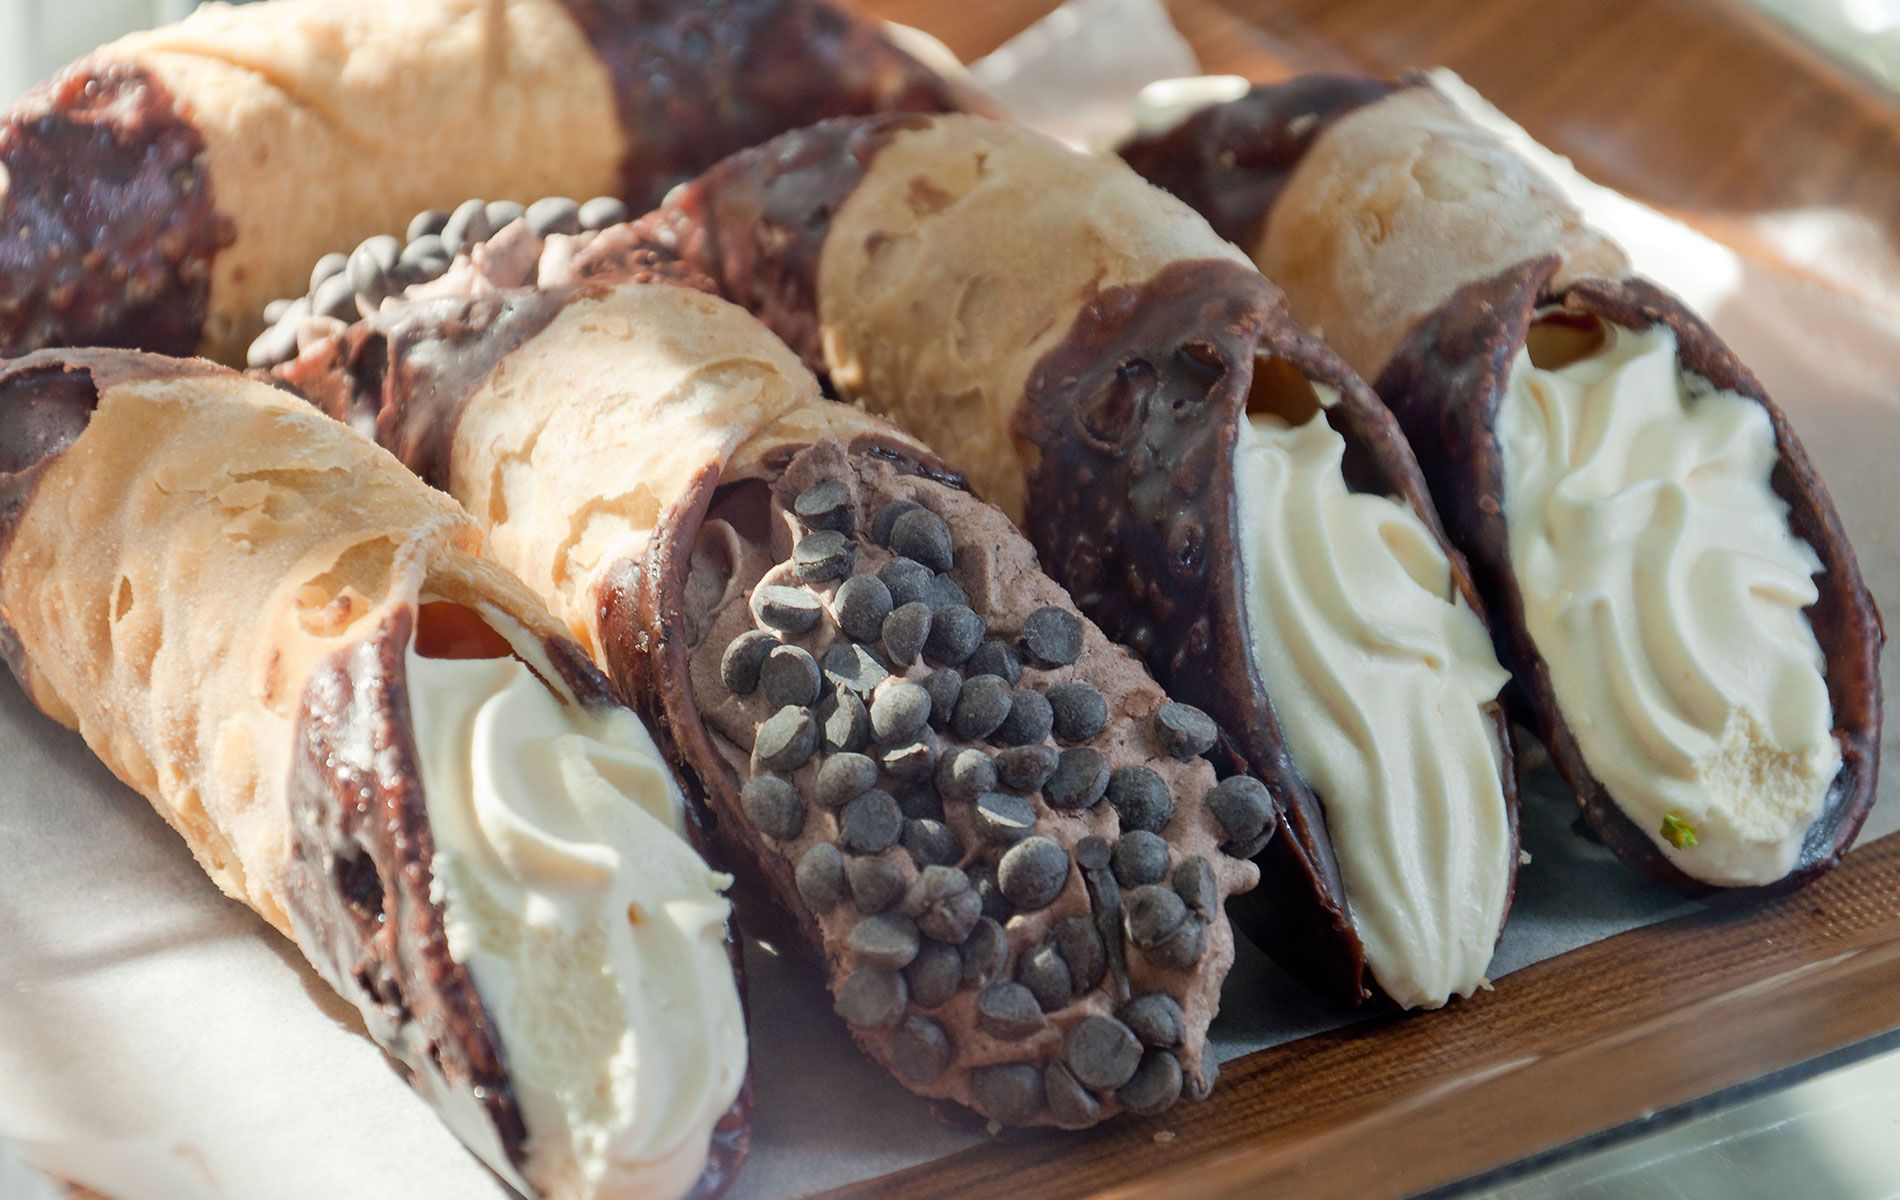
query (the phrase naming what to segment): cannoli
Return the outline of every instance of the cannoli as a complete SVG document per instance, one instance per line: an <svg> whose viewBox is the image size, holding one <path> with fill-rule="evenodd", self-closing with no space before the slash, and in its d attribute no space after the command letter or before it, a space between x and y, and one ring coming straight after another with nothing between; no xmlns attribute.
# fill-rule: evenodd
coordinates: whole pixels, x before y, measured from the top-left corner
<svg viewBox="0 0 1900 1200"><path fill-rule="evenodd" d="M173 26L133 35L94 52L18 102L0 130L0 355L51 345L119 345L240 362L266 301L297 289L319 253L378 233L419 209L455 206L467 197L609 196L643 210L675 183L734 150L827 115L898 110L944 110L983 104L962 82L940 75L894 45L876 24L829 0L732 0L619 4L598 0L275 0L241 7L210 5ZM370 243L355 267L325 263L324 311L343 312L352 303L351 284L427 273L438 256L384 257L385 242ZM513 218L520 206L498 201L432 217L448 256L472 228Z"/></svg>
<svg viewBox="0 0 1900 1200"><path fill-rule="evenodd" d="M474 555L481 534L465 515L374 446L277 391L210 364L112 350L37 353L0 367L0 650L29 696L47 715L79 731L97 755L181 834L208 876L293 941L474 1154L524 1196L712 1197L730 1182L747 1142L746 1040L719 876L696 853L682 791L645 727L521 583Z"/></svg>
<svg viewBox="0 0 1900 1200"><path fill-rule="evenodd" d="M1519 686L1521 711L1549 748L1596 835L1633 866L1683 893L1739 898L1794 889L1832 866L1852 843L1874 798L1879 743L1881 622L1826 489L1782 412L1703 320L1657 286L1632 275L1621 249L1589 226L1556 185L1422 77L1383 82L1318 76L1255 91L1129 144L1127 161L1200 208L1286 289L1294 314L1322 332L1378 389L1413 443L1454 540L1469 558Z"/></svg>
<svg viewBox="0 0 1900 1200"><path fill-rule="evenodd" d="M863 1049L918 1094L998 1123L1085 1127L1124 1110L1149 1115L1208 1092L1217 1067L1204 1042L1235 947L1223 903L1258 880L1248 856L1273 830L1272 798L1253 780L1216 782L1199 711L1170 701L1135 659L1082 617L1002 513L970 496L958 474L887 422L825 399L795 355L741 309L709 294L626 225L595 237L506 231L426 286L276 369L276 376L338 417L360 423L485 523L493 552L537 589L628 694L658 713L670 748L705 784L721 836L789 927L788 943L817 951L838 1013Z"/></svg>
<svg viewBox="0 0 1900 1200"><path fill-rule="evenodd" d="M1504 680L1462 560L1446 545L1416 465L1388 413L1336 355L1293 325L1278 291L1191 211L1111 159L1076 155L1027 130L973 117L907 117L826 122L734 156L684 188L652 224L732 295L766 316L845 398L887 413L969 472L979 491L1021 517L1045 564L1111 636L1135 648L1174 694L1214 715L1247 765L1285 799L1289 835L1269 845L1258 933L1332 991L1358 998L1368 980L1404 1006L1435 1006L1480 987L1510 901L1519 857L1510 744L1496 696Z"/></svg>

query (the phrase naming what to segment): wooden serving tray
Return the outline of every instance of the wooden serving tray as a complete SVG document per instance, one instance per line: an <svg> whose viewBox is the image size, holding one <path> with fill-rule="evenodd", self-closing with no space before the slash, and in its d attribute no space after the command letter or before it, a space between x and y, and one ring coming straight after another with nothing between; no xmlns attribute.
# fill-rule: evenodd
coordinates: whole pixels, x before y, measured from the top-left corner
<svg viewBox="0 0 1900 1200"><path fill-rule="evenodd" d="M1285 1196L1379 1200L1443 1188L1900 1030L1900 833L1859 847L1840 869L1800 894L1761 908L1704 912L1616 936L1507 976L1490 992L1435 1013L1379 1018L1228 1062L1213 1099L1152 1120L1124 1119L1083 1134L1018 1134L829 1194L836 1197ZM1172 0L1168 8L1208 70L1271 80L1314 69L1392 74L1414 67L1448 65L1546 144L1571 157L1583 171L1732 245L1756 264L1824 281L1897 315L1900 296L1879 281L1900 278L1900 111L1887 94L1821 57L1737 0L1483 0ZM1053 0L881 0L870 8L939 36L966 60L985 53L1055 6ZM1816 205L1860 218L1885 235L1850 262L1816 253L1792 255L1761 233L1753 214Z"/></svg>

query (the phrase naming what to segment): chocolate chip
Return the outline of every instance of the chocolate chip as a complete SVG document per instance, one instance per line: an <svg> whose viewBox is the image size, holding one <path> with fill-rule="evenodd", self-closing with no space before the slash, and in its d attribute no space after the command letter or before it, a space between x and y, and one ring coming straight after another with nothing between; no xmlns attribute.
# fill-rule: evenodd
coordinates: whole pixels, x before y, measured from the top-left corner
<svg viewBox="0 0 1900 1200"><path fill-rule="evenodd" d="M896 557L886 562L878 571L876 578L886 586L894 604L901 604L924 601L932 575L929 568L908 558Z"/></svg>
<svg viewBox="0 0 1900 1200"><path fill-rule="evenodd" d="M924 649L925 658L936 665L953 666L963 663L979 645L986 628L985 622L965 604L953 604L937 608L933 613L931 625Z"/></svg>
<svg viewBox="0 0 1900 1200"><path fill-rule="evenodd" d="M1066 1007L1073 997L1073 982L1067 965L1052 945L1043 945L1024 957L1018 971L1018 982L1029 989L1044 1012L1054 1012Z"/></svg>
<svg viewBox="0 0 1900 1200"><path fill-rule="evenodd" d="M1014 647L999 639L990 639L984 641L964 664L965 669L970 675L988 674L997 675L1012 687L1019 681L1022 670L1022 662Z"/></svg>
<svg viewBox="0 0 1900 1200"><path fill-rule="evenodd" d="M873 788L878 776L877 765L868 757L860 753L844 752L830 755L820 766L813 787L813 800L825 809L837 809Z"/></svg>
<svg viewBox="0 0 1900 1200"><path fill-rule="evenodd" d="M1014 790L1029 792L1038 791L1057 770L1058 756L1056 751L1044 745L1013 746L998 753L996 757L996 772L1006 786Z"/></svg>
<svg viewBox="0 0 1900 1200"><path fill-rule="evenodd" d="M1227 837L1221 848L1230 855L1250 858L1260 850L1272 836L1274 806L1271 794L1261 781L1249 775L1236 775L1220 781L1207 796L1207 806Z"/></svg>
<svg viewBox="0 0 1900 1200"><path fill-rule="evenodd" d="M923 684L931 699L931 725L940 729L948 727L961 694L963 678L954 668L940 668L933 671L924 679Z"/></svg>
<svg viewBox="0 0 1900 1200"><path fill-rule="evenodd" d="M363 241L348 257L347 276L353 291L374 306L392 290L390 276L399 261L402 244L392 235L379 235Z"/></svg>
<svg viewBox="0 0 1900 1200"><path fill-rule="evenodd" d="M1210 864L1199 856L1187 859L1174 872L1172 882L1174 888L1191 910L1204 918L1212 919L1219 907L1219 898L1216 881Z"/></svg>
<svg viewBox="0 0 1900 1200"><path fill-rule="evenodd" d="M876 854L896 844L902 834L903 818L894 799L883 791L874 789L849 802L840 812L840 835L844 847L858 854Z"/></svg>
<svg viewBox="0 0 1900 1200"><path fill-rule="evenodd" d="M870 731L868 711L859 697L846 689L838 689L821 703L817 714L822 725L824 745L827 751L859 751L868 744Z"/></svg>
<svg viewBox="0 0 1900 1200"><path fill-rule="evenodd" d="M1083 627L1078 617L1060 608L1046 605L1031 613L1024 623L1021 640L1030 661L1047 668L1071 665L1079 657L1083 639Z"/></svg>
<svg viewBox="0 0 1900 1200"><path fill-rule="evenodd" d="M277 321L258 335L247 349L246 362L250 368L265 368L294 359L298 356L297 326L302 317L292 317L301 305L304 315L308 314L309 302L307 298L300 298L287 307Z"/></svg>
<svg viewBox="0 0 1900 1200"><path fill-rule="evenodd" d="M912 1083L921 1086L931 1084L940 1077L950 1062L951 1050L948 1037L940 1024L926 1017L913 1014L905 1019L890 1039L890 1051L893 1065L900 1076Z"/></svg>
<svg viewBox="0 0 1900 1200"><path fill-rule="evenodd" d="M926 819L908 819L900 842L920 867L955 864L962 856L963 848L955 833L940 820Z"/></svg>
<svg viewBox="0 0 1900 1200"><path fill-rule="evenodd" d="M580 205L579 216L583 230L596 231L628 221L631 215L628 206L616 196L598 196Z"/></svg>
<svg viewBox="0 0 1900 1200"><path fill-rule="evenodd" d="M758 630L748 630L729 643L721 659L720 669L722 685L735 695L748 695L758 688L762 666L768 654L780 644L772 634Z"/></svg>
<svg viewBox="0 0 1900 1200"><path fill-rule="evenodd" d="M263 318L267 324L274 325L282 319L289 311L293 302L288 298L281 298L270 301L263 310Z"/></svg>
<svg viewBox="0 0 1900 1200"><path fill-rule="evenodd" d="M936 770L935 779L937 790L946 799L959 802L973 802L981 795L994 789L998 776L998 771L987 754L980 750L968 747L957 747L943 755Z"/></svg>
<svg viewBox="0 0 1900 1200"><path fill-rule="evenodd" d="M914 917L925 934L944 942L962 944L981 915L982 905L964 874L951 866L931 865L923 868L907 889L902 910Z"/></svg>
<svg viewBox="0 0 1900 1200"><path fill-rule="evenodd" d="M1034 1066L1024 1063L978 1067L969 1073L975 1107L985 1116L1001 1124L1025 1124L1035 1119L1042 1111L1044 1100L1041 1073Z"/></svg>
<svg viewBox="0 0 1900 1200"><path fill-rule="evenodd" d="M1090 917L1107 959L1107 970L1113 980L1113 995L1127 996L1128 982L1121 926L1121 890L1109 866L1111 854L1107 841L1090 835L1077 842L1074 853L1081 870L1090 904Z"/></svg>
<svg viewBox="0 0 1900 1200"><path fill-rule="evenodd" d="M846 881L843 856L834 844L819 842L809 847L801 856L795 868L795 882L800 895L813 911L821 914L830 912L845 896Z"/></svg>
<svg viewBox="0 0 1900 1200"><path fill-rule="evenodd" d="M807 632L816 626L822 614L822 607L817 597L800 589L781 585L764 585L755 589L751 602L751 611L760 623L783 634L798 635Z"/></svg>
<svg viewBox="0 0 1900 1200"><path fill-rule="evenodd" d="M802 583L813 584L843 578L850 575L855 556L855 547L844 534L829 529L806 534L794 545L792 557L795 574Z"/></svg>
<svg viewBox="0 0 1900 1200"><path fill-rule="evenodd" d="M854 926L847 939L847 948L859 964L900 971L915 959L922 943L917 923L904 915L883 914L865 918Z"/></svg>
<svg viewBox="0 0 1900 1200"><path fill-rule="evenodd" d="M973 741L986 738L1003 724L1010 714L1012 703L1010 690L1000 677L992 675L976 675L965 678L951 721L951 730L957 737Z"/></svg>
<svg viewBox="0 0 1900 1200"><path fill-rule="evenodd" d="M1183 1043L1185 1036L1185 1016L1178 1002L1166 993L1155 992L1140 996L1121 1008L1117 1015L1145 1045L1160 1048L1172 1048Z"/></svg>
<svg viewBox="0 0 1900 1200"><path fill-rule="evenodd" d="M314 291L311 297L311 307L314 315L347 322L358 319L355 290L349 277L337 276L327 280Z"/></svg>
<svg viewBox="0 0 1900 1200"><path fill-rule="evenodd" d="M932 577L925 587L923 601L933 612L955 606L970 607L968 594L949 575L939 574Z"/></svg>
<svg viewBox="0 0 1900 1200"><path fill-rule="evenodd" d="M1092 835L1080 839L1072 850L1078 865L1086 871L1093 870L1106 870L1110 866L1112 852L1108 842L1101 837Z"/></svg>
<svg viewBox="0 0 1900 1200"><path fill-rule="evenodd" d="M1107 723L1107 703L1100 691L1087 682L1072 681L1058 684L1048 690L1047 695L1053 711L1053 731L1058 742L1073 743L1086 741L1098 735Z"/></svg>
<svg viewBox="0 0 1900 1200"><path fill-rule="evenodd" d="M447 219L440 233L443 242L452 254L462 253L473 245L484 241L493 233L488 218L486 205L482 200L470 199L457 206Z"/></svg>
<svg viewBox="0 0 1900 1200"><path fill-rule="evenodd" d="M1065 1046L1065 1056L1077 1079L1091 1088L1109 1090L1120 1088L1133 1077L1143 1057L1143 1045L1134 1032L1120 1021L1104 1016L1089 1016L1078 1023L1069 1031Z"/></svg>
<svg viewBox="0 0 1900 1200"><path fill-rule="evenodd" d="M312 268L307 287L308 292L314 292L330 279L343 274L348 266L350 257L340 252L331 252L322 256Z"/></svg>
<svg viewBox="0 0 1900 1200"><path fill-rule="evenodd" d="M497 200L488 202L485 207L485 213L491 232L490 237L500 232L510 224L523 217L526 211L521 203L510 200Z"/></svg>
<svg viewBox="0 0 1900 1200"><path fill-rule="evenodd" d="M1043 741L1051 732L1053 716L1049 701L1040 693L1027 688L1014 691L1011 695L1010 713L992 734L990 740L1002 745L1025 745Z"/></svg>
<svg viewBox="0 0 1900 1200"><path fill-rule="evenodd" d="M773 775L758 775L746 781L741 790L741 804L749 820L764 836L782 841L794 840L802 830L805 819L805 807L796 787L789 781Z"/></svg>
<svg viewBox="0 0 1900 1200"><path fill-rule="evenodd" d="M1100 800L1107 790L1110 774L1105 758L1092 747L1070 747L1060 752L1055 771L1047 783L1045 791L1049 804L1056 809L1073 811L1090 807Z"/></svg>
<svg viewBox="0 0 1900 1200"><path fill-rule="evenodd" d="M907 820L917 820L943 822L944 813L940 798L929 783L913 784L894 793L901 811Z"/></svg>
<svg viewBox="0 0 1900 1200"><path fill-rule="evenodd" d="M1085 1128L1099 1121L1101 1115L1100 1102L1076 1078L1067 1065L1059 1061L1051 1061L1044 1068L1043 1079L1047 1103L1052 1117L1058 1126L1067 1129Z"/></svg>
<svg viewBox="0 0 1900 1200"><path fill-rule="evenodd" d="M891 591L880 578L868 575L858 575L844 581L835 592L833 607L840 627L853 641L875 643L880 636L883 622L892 610L893 604Z"/></svg>
<svg viewBox="0 0 1900 1200"><path fill-rule="evenodd" d="M828 479L815 484L801 492L793 501L793 513L806 528L814 530L835 530L849 534L855 524L854 511L850 490L842 480Z"/></svg>
<svg viewBox="0 0 1900 1200"><path fill-rule="evenodd" d="M1162 704L1155 712L1153 722L1157 738L1164 751L1176 758L1184 761L1206 753L1215 745L1218 734L1216 725L1206 714L1197 708L1177 702Z"/></svg>
<svg viewBox="0 0 1900 1200"><path fill-rule="evenodd" d="M931 629L931 612L929 606L919 601L914 601L895 608L883 623L881 634L882 645L887 658L893 664L901 668L916 660L923 649Z"/></svg>
<svg viewBox="0 0 1900 1200"><path fill-rule="evenodd" d="M891 524L887 544L895 554L915 560L937 572L948 572L954 564L953 541L949 527L940 516L926 508L915 507L898 516Z"/></svg>
<svg viewBox="0 0 1900 1200"><path fill-rule="evenodd" d="M578 202L565 197L547 197L536 201L527 207L525 215L530 228L544 237L556 234L573 235L582 231Z"/></svg>
<svg viewBox="0 0 1900 1200"><path fill-rule="evenodd" d="M920 685L903 680L880 688L874 697L870 707L873 735L879 742L887 744L903 742L913 738L927 726L930 709L929 695Z"/></svg>
<svg viewBox="0 0 1900 1200"><path fill-rule="evenodd" d="M1008 793L991 792L978 797L973 818L978 835L985 841L999 845L1013 845L1028 836L1035 823L1036 815L1034 805L1024 798Z"/></svg>
<svg viewBox="0 0 1900 1200"><path fill-rule="evenodd" d="M405 235L406 240L412 242L424 237L441 234L449 220L449 212L437 209L429 209L416 214L409 223Z"/></svg>
<svg viewBox="0 0 1900 1200"><path fill-rule="evenodd" d="M857 858L849 861L846 872L854 904L861 912L870 915L887 911L899 903L904 894L907 881L903 868L882 858Z"/></svg>
<svg viewBox="0 0 1900 1200"><path fill-rule="evenodd" d="M835 687L842 687L860 695L869 694L889 677L888 671L875 655L861 646L847 641L839 641L826 651L822 669L825 678Z"/></svg>
<svg viewBox="0 0 1900 1200"><path fill-rule="evenodd" d="M906 514L920 510L923 506L911 501L902 500L889 503L879 510L873 518L872 531L875 542L888 546L893 535L895 523Z"/></svg>
<svg viewBox="0 0 1900 1200"><path fill-rule="evenodd" d="M803 708L787 706L781 708L758 727L753 753L754 760L761 766L772 771L791 772L803 765L816 749L818 740L817 726L810 712Z"/></svg>
<svg viewBox="0 0 1900 1200"><path fill-rule="evenodd" d="M445 273L452 260L439 236L427 235L406 244L399 257L396 272L402 281L411 285L430 281Z"/></svg>
<svg viewBox="0 0 1900 1200"><path fill-rule="evenodd" d="M1183 1084L1181 1067L1173 1054L1158 1050L1150 1050L1142 1059L1133 1076L1116 1094L1125 1109L1138 1115L1151 1116L1166 1111L1179 1099Z"/></svg>
<svg viewBox="0 0 1900 1200"><path fill-rule="evenodd" d="M1174 802L1167 785L1153 769L1140 766L1128 766L1112 772L1105 795L1116 810L1123 830L1141 830L1158 833L1167 827L1173 816Z"/></svg>
<svg viewBox="0 0 1900 1200"><path fill-rule="evenodd" d="M1086 991L1095 987L1100 981L1106 969L1106 957L1101 937L1091 922L1084 916L1067 917L1055 925L1053 932L1053 942L1069 967L1077 991Z"/></svg>
<svg viewBox="0 0 1900 1200"><path fill-rule="evenodd" d="M1212 1092L1219 1076L1219 1063L1210 1056L1203 1059L1202 1067L1199 1072L1186 1072L1184 1082L1184 1095L1191 1101L1197 1103L1207 1099Z"/></svg>
<svg viewBox="0 0 1900 1200"><path fill-rule="evenodd" d="M976 1001L976 1021L979 1029L1002 1040L1013 1041L1033 1036L1042 1029L1045 1019L1042 1010L1031 991L1021 984L1012 982L996 982L984 987L978 994Z"/></svg>
<svg viewBox="0 0 1900 1200"><path fill-rule="evenodd" d="M1114 844L1112 864L1118 882L1125 888L1133 888L1160 883L1166 877L1169 864L1169 847L1163 839L1154 833L1140 830L1133 830L1126 833Z"/></svg>
<svg viewBox="0 0 1900 1200"><path fill-rule="evenodd" d="M912 1002L924 1008L934 1008L949 1001L959 990L962 980L962 959L956 947L943 941L927 939L922 944L917 955L904 971Z"/></svg>
<svg viewBox="0 0 1900 1200"><path fill-rule="evenodd" d="M1167 969L1187 970L1198 962L1205 948L1205 921L1190 915L1166 938L1145 951L1150 962Z"/></svg>
<svg viewBox="0 0 1900 1200"><path fill-rule="evenodd" d="M1016 844L1003 855L998 866L998 882L1005 897L1018 911L1035 911L1046 907L1060 895L1069 875L1069 857L1060 845L1047 837L1033 836Z"/></svg>
<svg viewBox="0 0 1900 1200"><path fill-rule="evenodd" d="M1124 926L1128 939L1139 948L1147 949L1159 945L1173 935L1189 917L1185 903L1174 891L1157 885L1150 885L1131 890L1124 900Z"/></svg>
<svg viewBox="0 0 1900 1200"><path fill-rule="evenodd" d="M918 740L883 748L878 757L882 769L896 779L914 783L927 780L936 768L936 748L934 735L926 728Z"/></svg>
<svg viewBox="0 0 1900 1200"><path fill-rule="evenodd" d="M822 684L819 666L809 652L795 645L779 645L769 650L759 672L759 682L765 696L773 705L802 707L811 705L820 697Z"/></svg>
<svg viewBox="0 0 1900 1200"><path fill-rule="evenodd" d="M966 874L975 893L981 900L983 916L999 922L1007 921L1013 914L1008 902L1003 896L997 880L994 866L987 864L976 864L967 869Z"/></svg>
<svg viewBox="0 0 1900 1200"><path fill-rule="evenodd" d="M835 1012L850 1024L861 1028L882 1029L895 1027L903 1016L908 1000L906 985L901 975L894 971L873 967L859 967L848 976L840 990L834 1008Z"/></svg>
<svg viewBox="0 0 1900 1200"><path fill-rule="evenodd" d="M1008 952L1007 936L1000 921L985 915L975 923L960 948L962 964L962 981L965 985L980 986L993 980L1006 961Z"/></svg>

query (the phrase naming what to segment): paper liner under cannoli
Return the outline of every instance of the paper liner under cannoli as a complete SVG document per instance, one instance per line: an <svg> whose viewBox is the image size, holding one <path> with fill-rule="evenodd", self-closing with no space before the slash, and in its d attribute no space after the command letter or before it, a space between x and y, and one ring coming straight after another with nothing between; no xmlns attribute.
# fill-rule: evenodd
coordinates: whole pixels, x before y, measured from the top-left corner
<svg viewBox="0 0 1900 1200"><path fill-rule="evenodd" d="M1874 797L1881 701L1877 664L1884 633L1831 500L1785 416L1703 320L1655 286L1632 276L1621 250L1588 225L1555 184L1421 75L1396 82L1318 76L1260 89L1137 139L1122 151L1133 166L1206 212L1286 289L1295 315L1324 332L1396 412L1419 456L1454 540L1470 559L1519 682L1523 713L1547 744L1595 832L1628 862L1681 892L1745 897L1797 887L1832 865L1851 844Z"/></svg>
<svg viewBox="0 0 1900 1200"><path fill-rule="evenodd" d="M469 197L616 196L639 210L723 154L827 115L982 106L972 91L901 51L875 23L830 0L731 0L629 4L595 0L270 0L240 7L210 6L173 26L132 35L93 53L17 103L0 130L0 354L46 346L107 344L240 361L267 301L300 288L318 254L371 236L429 206L452 207ZM372 245L363 276L427 272L428 260L381 258ZM339 313L353 302L346 278L322 298ZM443 231L453 243L471 217Z"/></svg>
<svg viewBox="0 0 1900 1200"><path fill-rule="evenodd" d="M542 1196L715 1196L729 1183L747 1144L745 1038L721 883L694 850L692 818L674 776L639 720L521 583L474 555L481 534L465 515L375 447L271 388L208 364L119 351L45 351L0 367L0 645L13 672L42 711L79 731L101 760L170 822L217 885L292 939L467 1146L519 1192Z"/></svg>
<svg viewBox="0 0 1900 1200"><path fill-rule="evenodd" d="M917 117L827 122L733 157L681 190L650 223L686 257L785 335L845 398L889 414L970 473L979 490L1022 518L1046 565L1109 634L1140 652L1168 688L1217 717L1248 767L1285 798L1289 833L1268 848L1258 935L1337 995L1362 996L1368 973L1401 1004L1430 1007L1480 987L1509 904L1518 858L1510 746L1495 694L1503 683L1463 561L1446 546L1416 466L1388 413L1331 351L1296 329L1278 292L1192 212L1111 159L1082 157L1021 128L972 117Z"/></svg>
<svg viewBox="0 0 1900 1200"><path fill-rule="evenodd" d="M825 399L795 355L741 309L678 281L678 268L646 258L637 284L558 286L629 262L626 227L595 239L504 234L429 287L276 370L277 377L347 420L372 416L379 438L486 524L493 553L537 587L626 692L660 713L667 744L703 782L719 830L799 943L819 953L836 1009L862 1048L915 1092L1005 1124L1089 1125L1123 1110L1152 1114L1208 1092L1217 1069L1204 1038L1235 950L1223 903L1258 880L1243 854L1272 832L1271 798L1252 781L1220 786L1194 746L1168 741L1168 722L1207 719L1168 698L1135 660L1082 618L1005 517L966 492L961 476L887 422ZM504 290L537 279L543 291Z"/></svg>

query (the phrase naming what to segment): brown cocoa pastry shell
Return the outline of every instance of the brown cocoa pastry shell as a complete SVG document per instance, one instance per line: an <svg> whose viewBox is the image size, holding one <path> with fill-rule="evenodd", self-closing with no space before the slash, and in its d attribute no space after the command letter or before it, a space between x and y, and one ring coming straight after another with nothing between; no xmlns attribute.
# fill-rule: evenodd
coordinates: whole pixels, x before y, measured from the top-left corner
<svg viewBox="0 0 1900 1200"><path fill-rule="evenodd" d="M1343 471L1351 489L1397 497L1419 515L1446 553L1457 593L1483 620L1484 608L1462 558L1445 538L1418 467L1392 417L1363 382L1326 347L1294 325L1278 290L1255 271L1225 260L1187 260L1170 266L1144 284L1103 291L1084 307L1066 339L1032 372L1016 431L1039 448L1041 458L1029 477L1029 532L1050 571L1105 631L1143 656L1170 693L1215 715L1238 754L1234 769L1253 771L1282 799L1282 831L1262 853L1262 886L1236 903L1234 913L1249 936L1329 994L1358 1001L1372 988L1325 829L1322 805L1294 766L1252 655L1235 652L1248 645L1233 453L1261 356L1284 361L1307 380L1334 388L1340 399L1323 412L1347 445ZM1503 754L1501 780L1513 831L1508 868L1514 889L1518 855L1516 790L1508 725L1501 704L1490 710Z"/></svg>
<svg viewBox="0 0 1900 1200"><path fill-rule="evenodd" d="M1875 798L1882 700L1877 661L1885 638L1882 622L1829 494L1782 411L1707 324L1671 295L1647 281L1587 279L1553 289L1559 259L1548 255L1465 286L1407 336L1376 385L1414 445L1445 520L1496 618L1493 631L1501 657L1514 673L1513 695L1523 721L1539 733L1597 837L1630 866L1686 896L1744 902L1794 891L1832 867L1853 843ZM1621 810L1589 769L1552 688L1547 666L1525 628L1523 599L1509 561L1502 454L1494 430L1514 360L1537 313L1550 308L1639 331L1663 324L1675 333L1682 369L1760 404L1769 414L1779 456L1769 484L1787 506L1791 532L1811 546L1821 561L1818 601L1806 611L1823 653L1841 767L1791 872L1778 882L1758 887L1722 888L1692 878L1675 866Z"/></svg>

